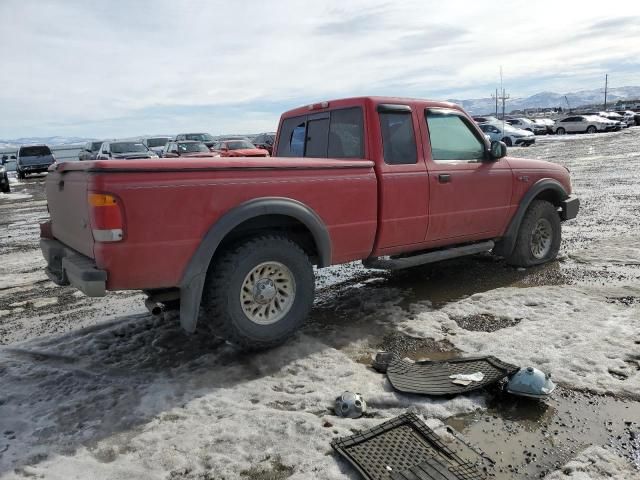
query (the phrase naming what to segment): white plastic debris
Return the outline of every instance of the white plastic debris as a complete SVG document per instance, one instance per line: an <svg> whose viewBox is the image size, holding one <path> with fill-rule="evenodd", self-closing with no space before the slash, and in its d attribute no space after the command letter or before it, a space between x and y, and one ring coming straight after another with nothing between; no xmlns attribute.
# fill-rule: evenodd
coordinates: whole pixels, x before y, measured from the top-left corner
<svg viewBox="0 0 640 480"><path fill-rule="evenodd" d="M476 372L472 374L453 374L448 377L452 379L452 383L463 386L467 386L474 382L479 382L483 380L484 376L483 372Z"/></svg>

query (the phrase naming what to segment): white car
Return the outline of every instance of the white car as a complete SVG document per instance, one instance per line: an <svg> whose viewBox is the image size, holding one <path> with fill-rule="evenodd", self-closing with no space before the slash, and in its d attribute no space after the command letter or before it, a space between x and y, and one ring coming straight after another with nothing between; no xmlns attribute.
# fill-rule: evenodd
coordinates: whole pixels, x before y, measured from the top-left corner
<svg viewBox="0 0 640 480"><path fill-rule="evenodd" d="M620 120L627 124L628 127L636 125L635 124L635 112L627 110L628 111L618 111L614 113L621 115L622 119Z"/></svg>
<svg viewBox="0 0 640 480"><path fill-rule="evenodd" d="M521 117L513 117L506 120L509 124L517 128L530 131L535 134L539 135L547 133L546 126L541 125L527 118Z"/></svg>
<svg viewBox="0 0 640 480"><path fill-rule="evenodd" d="M538 124L546 128L546 133L552 134L553 132L553 126L555 125L555 121L550 118L538 118L533 121Z"/></svg>
<svg viewBox="0 0 640 480"><path fill-rule="evenodd" d="M508 146L529 146L535 143L535 135L533 132L513 127L507 123L504 124L504 129L502 122L493 122L480 124L479 127L485 134L489 136L492 141L502 141Z"/></svg>
<svg viewBox="0 0 640 480"><path fill-rule="evenodd" d="M615 123L604 118L596 116L578 115L573 115L557 121L553 127L554 131L557 135L563 135L567 133L589 133L591 134L599 132L612 131L615 127Z"/></svg>

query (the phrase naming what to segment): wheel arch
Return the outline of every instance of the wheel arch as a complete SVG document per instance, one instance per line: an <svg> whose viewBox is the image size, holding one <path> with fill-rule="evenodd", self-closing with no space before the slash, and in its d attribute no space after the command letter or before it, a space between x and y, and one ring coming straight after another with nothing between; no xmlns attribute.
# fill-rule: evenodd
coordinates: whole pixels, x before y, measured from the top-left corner
<svg viewBox="0 0 640 480"><path fill-rule="evenodd" d="M260 231L279 229L291 230L300 240L301 246L320 268L331 265L331 242L327 227L316 212L299 201L282 197L266 197L247 201L227 212L210 227L186 267L180 286L180 325L188 332L194 332L196 327L204 283L209 266L215 254L226 244L235 239Z"/></svg>
<svg viewBox="0 0 640 480"><path fill-rule="evenodd" d="M537 181L527 192L523 197L516 212L512 218L506 230L504 235L496 245L493 250L495 254L505 257L511 255L515 246L519 229L525 214L531 203L535 200L545 200L559 207L563 201L567 199L569 195L561 183L556 180L547 178Z"/></svg>

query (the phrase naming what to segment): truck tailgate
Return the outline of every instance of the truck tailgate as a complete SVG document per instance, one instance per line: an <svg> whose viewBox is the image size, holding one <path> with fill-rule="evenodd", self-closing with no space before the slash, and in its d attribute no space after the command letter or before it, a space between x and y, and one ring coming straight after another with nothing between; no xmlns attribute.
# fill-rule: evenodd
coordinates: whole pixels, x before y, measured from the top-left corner
<svg viewBox="0 0 640 480"><path fill-rule="evenodd" d="M51 221L51 230L54 237L65 245L90 258L94 258L93 248L94 244L89 215L89 208L87 198L89 175L86 171L54 171L49 172L46 182L46 192Z"/></svg>

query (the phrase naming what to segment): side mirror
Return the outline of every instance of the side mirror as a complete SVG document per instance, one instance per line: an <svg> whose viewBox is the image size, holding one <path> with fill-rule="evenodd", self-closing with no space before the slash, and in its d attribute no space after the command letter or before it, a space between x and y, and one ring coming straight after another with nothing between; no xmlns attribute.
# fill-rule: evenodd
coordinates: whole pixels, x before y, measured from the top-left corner
<svg viewBox="0 0 640 480"><path fill-rule="evenodd" d="M507 152L507 147L505 143L500 141L492 141L490 148L490 156L492 160L497 160L506 156Z"/></svg>

